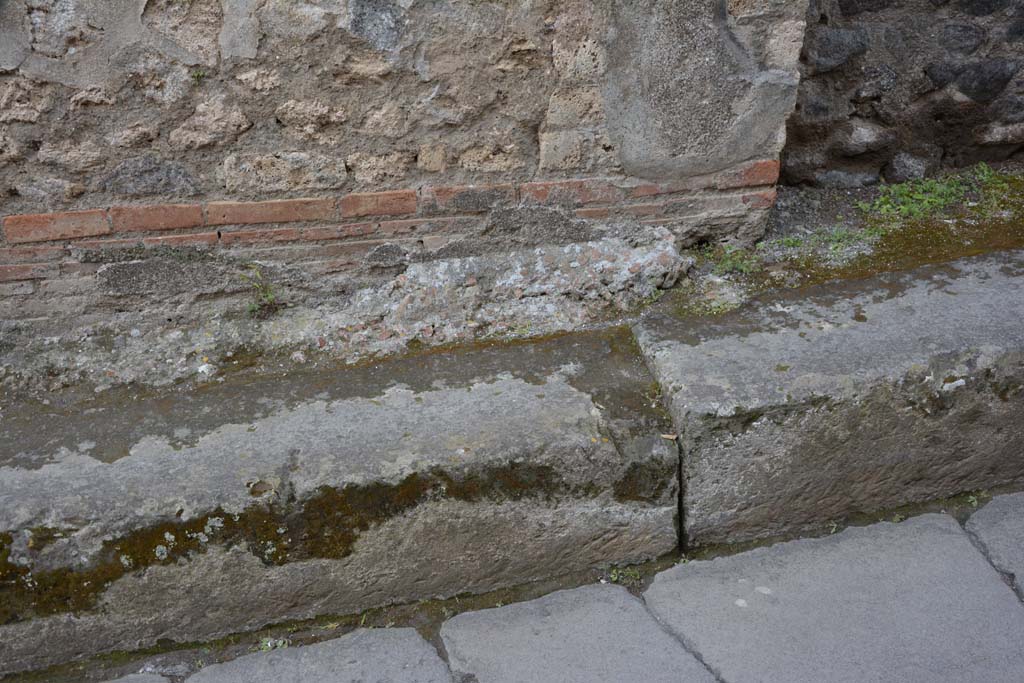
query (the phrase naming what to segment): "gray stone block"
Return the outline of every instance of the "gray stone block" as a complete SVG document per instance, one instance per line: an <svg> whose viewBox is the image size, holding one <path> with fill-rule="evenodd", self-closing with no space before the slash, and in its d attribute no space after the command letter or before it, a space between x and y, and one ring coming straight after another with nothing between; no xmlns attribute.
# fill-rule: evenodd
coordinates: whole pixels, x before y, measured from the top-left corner
<svg viewBox="0 0 1024 683"><path fill-rule="evenodd" d="M767 296L727 315L694 321L653 314L639 325L640 342L669 402L681 438L685 482L684 519L688 542L695 546L744 541L824 527L829 521L983 488L1024 483L1024 253L1014 252L961 260L950 264Z"/></svg>
<svg viewBox="0 0 1024 683"><path fill-rule="evenodd" d="M649 559L676 549L678 455L674 444L660 437L671 427L649 403L650 378L625 329L513 347L428 355L342 371L295 373L285 377L229 377L193 392L111 394L61 414L60 429L40 429L40 419L5 421L0 437L0 542L5 569L29 578L0 586L0 661L5 671L36 667L104 651L137 649L163 638L181 641L205 639L315 615L358 612L372 606L492 590L606 564Z"/></svg>
<svg viewBox="0 0 1024 683"><path fill-rule="evenodd" d="M1024 599L1024 492L1016 494L997 496L980 510L974 513L966 524L967 531L979 542L990 562L1012 581L1018 595Z"/></svg>
<svg viewBox="0 0 1024 683"><path fill-rule="evenodd" d="M647 683L669 683L710 682L715 679L682 645L663 630L639 601L620 586L592 585L577 589L562 591L529 602L460 615L443 624L441 634L452 669L457 678L485 683L568 683L602 681L643 681Z"/></svg>
<svg viewBox="0 0 1024 683"><path fill-rule="evenodd" d="M366 683L371 681L382 683L451 683L451 677L447 668L436 652L413 628L358 630L340 638L302 647L289 647L245 656L228 662L207 667L189 677L187 683Z"/></svg>
<svg viewBox="0 0 1024 683"><path fill-rule="evenodd" d="M108 681L107 683L168 683L168 679L158 675L152 674L131 674L112 681Z"/></svg>
<svg viewBox="0 0 1024 683"><path fill-rule="evenodd" d="M852 528L827 538L794 541L710 561L689 562L659 574L644 596L651 611L723 680L732 683L795 683L889 681L908 683L1019 681L1024 670L1024 609L951 517L927 514L898 525L885 523L863 528Z"/></svg>

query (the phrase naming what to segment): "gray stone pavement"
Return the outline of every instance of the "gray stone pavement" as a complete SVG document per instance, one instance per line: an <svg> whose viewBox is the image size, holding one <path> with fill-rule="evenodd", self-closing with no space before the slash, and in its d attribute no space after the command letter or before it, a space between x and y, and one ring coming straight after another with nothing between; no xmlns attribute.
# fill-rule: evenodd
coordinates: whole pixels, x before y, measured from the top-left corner
<svg viewBox="0 0 1024 683"><path fill-rule="evenodd" d="M1024 607L1005 578L1021 569L1024 493L997 497L969 520L966 533L950 515L927 514L904 521L848 529L832 536L786 542L730 556L680 564L657 575L641 600L616 585L592 585L558 592L527 602L462 614L445 622L440 633L448 664L412 629L362 630L315 645L254 654L201 670L186 683L268 683L272 682L387 683L449 681L461 683L610 681L759 683L842 682L1010 683L1024 680ZM118 683L152 683L160 677L127 677Z"/></svg>
<svg viewBox="0 0 1024 683"><path fill-rule="evenodd" d="M640 680L650 683L713 682L715 678L653 619L640 601L619 585L593 585L577 589L561 591L532 601L500 608L462 614L444 624L440 633L456 680L473 675L479 681L507 683L546 680L573 683Z"/></svg>
<svg viewBox="0 0 1024 683"><path fill-rule="evenodd" d="M1019 596L1024 600L1024 493L1019 493L997 497L971 517L966 526L967 530L977 542L992 564L1012 582Z"/></svg>

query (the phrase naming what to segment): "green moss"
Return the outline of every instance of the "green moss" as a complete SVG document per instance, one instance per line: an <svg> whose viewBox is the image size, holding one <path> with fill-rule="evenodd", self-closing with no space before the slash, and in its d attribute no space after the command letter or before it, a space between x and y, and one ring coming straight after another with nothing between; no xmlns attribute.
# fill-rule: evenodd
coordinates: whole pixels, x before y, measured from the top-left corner
<svg viewBox="0 0 1024 683"><path fill-rule="evenodd" d="M350 555L360 534L429 500L447 499L471 502L498 502L531 499L550 500L561 494L591 499L601 492L591 485L570 485L551 466L522 463L512 463L453 476L439 468L410 475L395 485L376 482L339 488L324 487L303 503L280 497L253 505L238 516L219 509L198 519L156 525L105 543L96 560L87 569L33 569L11 561L13 538L11 533L0 534L0 623L9 623L49 614L89 610L110 583L132 571L157 564L171 564L205 551L210 545L242 545L269 566L316 558L339 559ZM674 473L652 463L632 466L614 489L619 500L658 501Z"/></svg>

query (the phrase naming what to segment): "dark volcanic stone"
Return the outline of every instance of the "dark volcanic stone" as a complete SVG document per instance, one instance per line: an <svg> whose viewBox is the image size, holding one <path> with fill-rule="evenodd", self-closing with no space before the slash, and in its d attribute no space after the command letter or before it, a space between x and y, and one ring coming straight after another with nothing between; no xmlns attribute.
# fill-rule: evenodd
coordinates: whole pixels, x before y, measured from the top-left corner
<svg viewBox="0 0 1024 683"><path fill-rule="evenodd" d="M940 88L944 87L954 80L964 69L964 65L951 62L938 62L926 66L924 70L927 76L935 86Z"/></svg>
<svg viewBox="0 0 1024 683"><path fill-rule="evenodd" d="M1013 20L1013 22L1006 28L1006 41L1017 42L1024 40L1024 18Z"/></svg>
<svg viewBox="0 0 1024 683"><path fill-rule="evenodd" d="M876 11L887 8L893 4L893 0L839 0L839 6L842 12L846 16L851 16L868 11Z"/></svg>
<svg viewBox="0 0 1024 683"><path fill-rule="evenodd" d="M959 90L977 102L989 102L995 99L1004 89L1019 68L1018 63L1004 59L992 59L968 65L956 76L956 85Z"/></svg>
<svg viewBox="0 0 1024 683"><path fill-rule="evenodd" d="M1010 5L1011 0L961 0L959 5L961 10L968 14L975 16L986 16L1002 10Z"/></svg>
<svg viewBox="0 0 1024 683"><path fill-rule="evenodd" d="M866 52L868 43L866 32L862 29L846 29L824 27L816 30L805 49L805 55L808 66L816 73L828 72L844 64L854 57Z"/></svg>
<svg viewBox="0 0 1024 683"><path fill-rule="evenodd" d="M984 30L972 24L948 24L943 27L941 39L943 44L948 50L964 54L971 54L983 43L986 34Z"/></svg>
<svg viewBox="0 0 1024 683"><path fill-rule="evenodd" d="M853 96L853 102L864 102L877 99L894 87L898 80L898 74L887 64L865 68L862 83Z"/></svg>
<svg viewBox="0 0 1024 683"><path fill-rule="evenodd" d="M992 120L1004 123L1019 123L1024 122L1024 96L1015 95L1003 98L991 105L990 113Z"/></svg>

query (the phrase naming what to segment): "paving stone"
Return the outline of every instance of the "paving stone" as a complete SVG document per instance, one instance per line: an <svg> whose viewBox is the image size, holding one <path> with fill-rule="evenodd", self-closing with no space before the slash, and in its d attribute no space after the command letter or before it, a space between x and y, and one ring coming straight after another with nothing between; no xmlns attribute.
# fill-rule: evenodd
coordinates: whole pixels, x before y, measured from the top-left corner
<svg viewBox="0 0 1024 683"><path fill-rule="evenodd" d="M960 260L910 271L768 294L733 312L698 320L676 317L669 311L652 313L639 325L638 338L673 413L683 455L685 532L691 546L706 546L825 529L830 521L980 489L1024 484L1024 297L1024 252L1016 251Z"/></svg>
<svg viewBox="0 0 1024 683"><path fill-rule="evenodd" d="M337 639L307 646L284 648L245 656L228 662L207 667L189 677L189 683L451 683L449 672L437 653L413 628L373 630L362 629Z"/></svg>
<svg viewBox="0 0 1024 683"><path fill-rule="evenodd" d="M158 675L152 674L131 674L106 683L168 683L168 679Z"/></svg>
<svg viewBox="0 0 1024 683"><path fill-rule="evenodd" d="M967 522L966 529L982 546L989 560L998 570L1011 577L1018 594L1024 598L1024 492L996 497L981 509L974 513Z"/></svg>
<svg viewBox="0 0 1024 683"><path fill-rule="evenodd" d="M853 528L825 538L793 541L732 556L679 565L658 575L644 596L650 610L722 679L730 683L899 681L924 683L1021 680L1024 669L1024 609L951 516L924 515L899 524L884 523L864 528Z"/></svg>
<svg viewBox="0 0 1024 683"><path fill-rule="evenodd" d="M561 683L608 681L643 681L647 683L684 683L714 680L710 673L654 620L639 601L620 586L594 585L557 592L536 600L489 610L461 614L445 623L440 631L455 677L482 683L523 682L542 683L546 681Z"/></svg>

